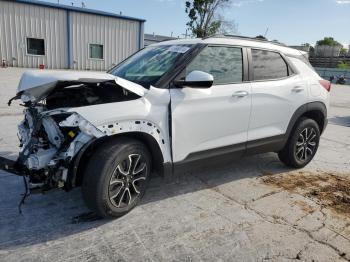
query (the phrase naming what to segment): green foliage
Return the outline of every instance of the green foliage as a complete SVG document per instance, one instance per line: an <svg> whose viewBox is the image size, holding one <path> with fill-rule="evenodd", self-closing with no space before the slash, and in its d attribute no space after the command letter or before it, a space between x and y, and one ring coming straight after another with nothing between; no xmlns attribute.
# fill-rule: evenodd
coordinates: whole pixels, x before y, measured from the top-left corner
<svg viewBox="0 0 350 262"><path fill-rule="evenodd" d="M342 62L339 63L338 66L339 69L349 69L350 67L348 64L342 61Z"/></svg>
<svg viewBox="0 0 350 262"><path fill-rule="evenodd" d="M317 43L315 44L319 45L334 46L342 46L342 44L341 44L332 37L326 37L322 40L317 41Z"/></svg>
<svg viewBox="0 0 350 262"><path fill-rule="evenodd" d="M342 49L341 47L340 54L341 56L345 56L346 55L348 50L347 49L343 47Z"/></svg>
<svg viewBox="0 0 350 262"><path fill-rule="evenodd" d="M231 1L229 0L193 0L191 1L186 1L186 8L185 10L189 17L189 21L186 25L191 31L194 36L201 38L212 35L218 32L221 27L223 22L218 16L218 10L223 7Z"/></svg>

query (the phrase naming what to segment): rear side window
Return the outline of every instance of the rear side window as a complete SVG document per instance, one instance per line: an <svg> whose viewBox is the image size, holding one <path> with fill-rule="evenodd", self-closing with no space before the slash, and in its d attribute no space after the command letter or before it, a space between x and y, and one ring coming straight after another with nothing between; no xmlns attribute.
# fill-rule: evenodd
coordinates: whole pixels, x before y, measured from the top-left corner
<svg viewBox="0 0 350 262"><path fill-rule="evenodd" d="M252 49L252 56L254 80L271 80L276 79L283 78L288 76L288 66L284 60L279 53L264 50L260 50Z"/></svg>
<svg viewBox="0 0 350 262"><path fill-rule="evenodd" d="M198 56L187 66L186 71L186 75L193 71L199 70L213 75L214 79L214 84L219 84L238 83L243 81L243 64L242 49L234 47L209 46L204 48Z"/></svg>

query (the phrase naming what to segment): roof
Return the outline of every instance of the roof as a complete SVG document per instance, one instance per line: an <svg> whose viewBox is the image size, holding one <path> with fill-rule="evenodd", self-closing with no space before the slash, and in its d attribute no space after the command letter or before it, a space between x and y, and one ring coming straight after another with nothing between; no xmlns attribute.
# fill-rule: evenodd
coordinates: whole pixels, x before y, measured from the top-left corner
<svg viewBox="0 0 350 262"><path fill-rule="evenodd" d="M15 0L15 2L20 3L34 5L53 8L60 9L77 12L91 14L109 17L128 20L136 21L140 22L144 22L147 21L143 19L126 16L120 15L113 13L97 10L90 9L86 8L71 6L61 4L57 4L48 2L33 0Z"/></svg>
<svg viewBox="0 0 350 262"><path fill-rule="evenodd" d="M236 36L214 36L212 37L202 38L174 40L161 42L153 45L165 45L188 44L217 44L242 46L251 47L274 50L281 52L287 55L299 56L305 52L288 47L284 45L277 42L263 41L258 39L246 37Z"/></svg>

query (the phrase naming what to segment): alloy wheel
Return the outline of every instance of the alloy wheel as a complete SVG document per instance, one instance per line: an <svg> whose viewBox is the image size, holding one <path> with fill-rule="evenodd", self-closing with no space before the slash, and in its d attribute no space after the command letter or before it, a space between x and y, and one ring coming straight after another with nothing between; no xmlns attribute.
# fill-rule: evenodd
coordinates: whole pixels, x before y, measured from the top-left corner
<svg viewBox="0 0 350 262"><path fill-rule="evenodd" d="M317 134L315 129L311 127L307 127L300 133L296 144L295 153L297 159L302 162L306 162L313 157L314 154L317 147Z"/></svg>
<svg viewBox="0 0 350 262"><path fill-rule="evenodd" d="M123 208L129 206L140 194L143 188L146 181L147 171L147 164L145 159L139 154L130 154L127 158L120 162L115 169L110 179L108 193L110 201L115 207L119 208Z"/></svg>

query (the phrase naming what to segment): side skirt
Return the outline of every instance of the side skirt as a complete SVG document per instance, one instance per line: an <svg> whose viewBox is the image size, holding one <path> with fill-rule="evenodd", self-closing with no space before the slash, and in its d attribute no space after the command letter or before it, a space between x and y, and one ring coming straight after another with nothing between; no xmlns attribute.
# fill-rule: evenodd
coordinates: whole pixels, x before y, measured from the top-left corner
<svg viewBox="0 0 350 262"><path fill-rule="evenodd" d="M181 173L187 172L195 170L199 168L212 167L228 164L247 155L251 155L270 152L277 152L281 150L284 146L286 142L286 135L280 135L271 137L247 142L229 146L222 147L194 153L192 153L182 161L173 163L172 168L172 175L170 180L168 172L167 178L168 176L167 182L172 181L170 182L177 181ZM170 168L168 166L167 171L169 172Z"/></svg>

